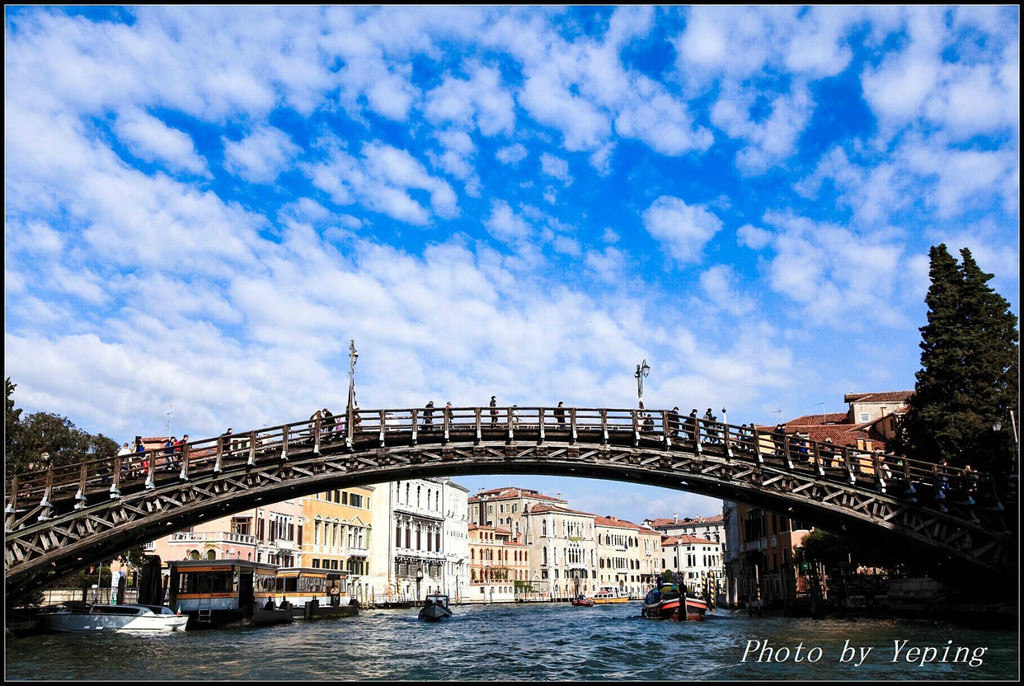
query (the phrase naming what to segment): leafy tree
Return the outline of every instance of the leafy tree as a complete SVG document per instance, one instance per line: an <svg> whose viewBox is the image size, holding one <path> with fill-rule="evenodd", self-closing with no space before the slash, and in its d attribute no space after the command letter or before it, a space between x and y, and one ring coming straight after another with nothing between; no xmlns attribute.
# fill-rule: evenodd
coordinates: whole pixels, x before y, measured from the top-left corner
<svg viewBox="0 0 1024 686"><path fill-rule="evenodd" d="M12 393L16 386L8 379L6 384L7 402L5 449L5 477L9 478L15 474L37 469L76 463L85 460L115 457L118 447L117 442L101 434L93 435L78 428L67 418L53 413L37 412L22 418L22 410L14 408Z"/></svg>
<svg viewBox="0 0 1024 686"><path fill-rule="evenodd" d="M921 365L914 394L908 402L909 409L903 424L903 432L893 446L913 458L938 463L945 459L953 466L970 465L976 469L1006 471L1013 454L1012 439L1006 432L998 434L992 428L995 421L1008 422L1010 409L1016 408L1019 391L1017 377L1019 347L1016 317L1010 312L1008 302L986 285L992 276L981 271L968 250L962 250L963 264L959 266L943 244L931 248L930 287L925 301L929 308L927 325L922 328Z"/></svg>
<svg viewBox="0 0 1024 686"><path fill-rule="evenodd" d="M20 465L23 461L22 456L22 445L20 440L21 428L21 409L16 407L12 396L17 384L12 383L9 376L5 380L6 405L5 420L5 474L10 472L7 466L13 462Z"/></svg>

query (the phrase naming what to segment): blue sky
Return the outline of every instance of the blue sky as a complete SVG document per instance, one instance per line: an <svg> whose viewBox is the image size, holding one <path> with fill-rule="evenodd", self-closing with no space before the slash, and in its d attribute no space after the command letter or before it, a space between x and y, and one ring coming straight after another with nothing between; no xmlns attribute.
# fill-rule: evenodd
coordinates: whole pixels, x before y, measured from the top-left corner
<svg viewBox="0 0 1024 686"><path fill-rule="evenodd" d="M647 407L727 408L731 424L842 409L844 393L912 389L919 359L930 246L967 247L1019 313L1019 12L1016 6L996 7L258 7L8 8L5 17L5 372L15 383L19 408L59 412L87 430L126 440L137 434L189 433L194 437L296 421L319 407L345 407L349 339L356 340L358 396L363 408L484 404L493 393L502 404L631 407L637 402L634 369L645 358L652 368L644 388ZM461 481L472 488L515 483L561 493L578 509L633 518L714 513L717 501L677 492L582 480L476 476Z"/></svg>

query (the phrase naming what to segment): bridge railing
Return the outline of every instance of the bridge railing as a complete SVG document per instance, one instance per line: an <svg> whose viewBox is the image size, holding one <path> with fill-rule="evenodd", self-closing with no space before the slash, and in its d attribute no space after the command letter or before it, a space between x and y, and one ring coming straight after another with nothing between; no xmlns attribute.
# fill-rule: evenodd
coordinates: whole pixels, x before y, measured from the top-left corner
<svg viewBox="0 0 1024 686"><path fill-rule="evenodd" d="M174 451L158 449L139 455L93 460L17 475L7 482L6 500L7 530L35 515L45 520L52 502L74 498L76 508L97 497L119 497L122 491L147 488L240 467L289 460L289 455L343 444L350 448L370 442L381 446L423 441L518 439L544 441L549 436L560 440L660 446L750 461L894 493L899 489L910 496L925 495L939 501L970 502L980 494L988 498L995 490L991 477L952 467L808 440L796 435L760 430L752 425L739 427L661 410L591 408L487 407L372 409L354 411L351 428L345 414L327 420L319 418L251 431L195 440Z"/></svg>

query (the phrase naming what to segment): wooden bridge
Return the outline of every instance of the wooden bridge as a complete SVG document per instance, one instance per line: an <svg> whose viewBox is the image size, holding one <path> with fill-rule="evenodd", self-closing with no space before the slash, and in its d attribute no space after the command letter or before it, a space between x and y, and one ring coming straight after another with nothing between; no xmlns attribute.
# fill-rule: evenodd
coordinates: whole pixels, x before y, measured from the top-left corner
<svg viewBox="0 0 1024 686"><path fill-rule="evenodd" d="M882 533L927 546L950 559L993 572L1008 569L1016 561L1016 539L1009 526L1012 519L989 476L912 460L713 422L660 410L524 407L361 410L326 424L321 418L189 442L177 453L151 450L145 470L127 458L89 461L16 476L7 483L5 517L5 582L9 599L191 524L290 498L336 489L419 477L520 473L602 478L677 489L761 506L832 530L867 536Z"/></svg>

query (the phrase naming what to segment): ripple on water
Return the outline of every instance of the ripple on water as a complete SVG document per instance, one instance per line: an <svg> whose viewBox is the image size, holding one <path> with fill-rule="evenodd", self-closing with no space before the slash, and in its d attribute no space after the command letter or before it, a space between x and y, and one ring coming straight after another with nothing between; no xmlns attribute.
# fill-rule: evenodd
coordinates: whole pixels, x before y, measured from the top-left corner
<svg viewBox="0 0 1024 686"><path fill-rule="evenodd" d="M752 618L723 612L705 622L668 622L639 620L634 604L621 607L581 608L558 605L458 606L452 619L434 625L420 622L414 610L370 610L350 619L324 620L263 629L190 632L165 636L91 635L49 635L7 640L5 647L6 678L21 680L91 681L106 680L255 681L390 680L431 681L545 680L550 681L593 680L652 681L703 679L714 680L767 679L836 680L856 678L933 680L1012 679L1019 675L1017 632L972 630L948 624L878 620L855 621ZM954 664L921 667L878 660L855 671L836 662L844 640L889 651L895 638L926 644L988 645L987 663L976 669ZM741 663L746 641L766 639L774 645L821 644L827 656L817 665Z"/></svg>

